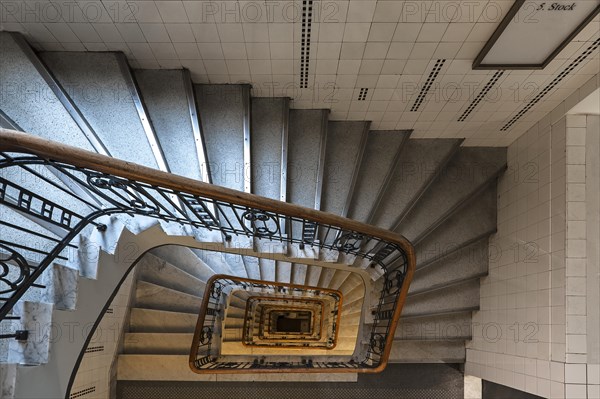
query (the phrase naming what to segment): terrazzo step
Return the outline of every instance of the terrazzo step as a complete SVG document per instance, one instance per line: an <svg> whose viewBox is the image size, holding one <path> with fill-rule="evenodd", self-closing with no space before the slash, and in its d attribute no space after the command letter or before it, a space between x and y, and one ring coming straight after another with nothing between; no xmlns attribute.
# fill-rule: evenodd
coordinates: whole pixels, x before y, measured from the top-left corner
<svg viewBox="0 0 600 399"><path fill-rule="evenodd" d="M467 340L471 339L472 335L472 316L470 312L460 313L404 319L399 323L395 334L395 340L420 340L424 341L431 340L437 341L456 340L456 339Z"/></svg>
<svg viewBox="0 0 600 399"><path fill-rule="evenodd" d="M30 332L27 341L18 341L12 338L9 342L7 363L32 366L46 364L49 360L51 341L51 329L42 327L50 326L52 322L53 304L38 302L25 301L21 300L15 304L12 310L12 315L21 318L12 324L16 330L26 330Z"/></svg>
<svg viewBox="0 0 600 399"><path fill-rule="evenodd" d="M484 185L489 183L490 179L494 179L506 168L506 148L461 147L447 164L444 169L431 184L430 188L420 197L419 202L404 218L396 231L411 241L415 241L429 229L435 228L436 223L442 220L444 216L462 204Z"/></svg>
<svg viewBox="0 0 600 399"><path fill-rule="evenodd" d="M277 268L275 260L270 259L260 258L259 263L261 279L267 281L277 281L276 272Z"/></svg>
<svg viewBox="0 0 600 399"><path fill-rule="evenodd" d="M224 355L242 355L263 356L282 355L284 350L285 355L294 356L351 356L354 350L355 342L348 340L348 342L341 342L338 339L338 345L333 349L321 349L306 347L289 347L284 349L276 347L247 346L238 341L228 341L222 343L221 352Z"/></svg>
<svg viewBox="0 0 600 399"><path fill-rule="evenodd" d="M197 278L199 280L205 282L213 275L216 273L211 267L189 248L181 246L171 245L154 248L150 253L164 260L170 264Z"/></svg>
<svg viewBox="0 0 600 399"><path fill-rule="evenodd" d="M250 192L250 165L244 164L251 161L246 157L249 153L250 137L245 135L250 133L250 85L217 85L203 84L194 86L197 100L204 141L209 164L209 170L212 183L221 186L244 192ZM243 248L252 248L252 240L249 236L234 236L226 245ZM227 218L234 228L243 230L242 226L231 210L224 209L224 215L219 215L222 224L228 225Z"/></svg>
<svg viewBox="0 0 600 399"><path fill-rule="evenodd" d="M140 115L140 109L135 105L141 103L127 60L122 53L102 52L44 52L39 55L61 85L66 89L74 103L79 109L93 130L113 157L154 168L159 167L147 134L153 134L147 120L147 115ZM93 88L93 101L90 101L90 93L84 88Z"/></svg>
<svg viewBox="0 0 600 399"><path fill-rule="evenodd" d="M321 210L344 216L348 211L347 207L354 190L354 183L360 169L364 149L369 130L370 123L361 121L329 121L327 131L327 137Z"/></svg>
<svg viewBox="0 0 600 399"><path fill-rule="evenodd" d="M189 354L193 338L194 333L126 333L124 340L123 353L128 354L149 354L184 355Z"/></svg>
<svg viewBox="0 0 600 399"><path fill-rule="evenodd" d="M444 341L440 342L432 341L394 341L392 347L389 360L392 363L461 363L466 362L466 353L464 341Z"/></svg>
<svg viewBox="0 0 600 399"><path fill-rule="evenodd" d="M261 280L261 274L260 263L259 258L254 257L250 256L243 256L243 262L246 268L246 274L250 279Z"/></svg>
<svg viewBox="0 0 600 399"><path fill-rule="evenodd" d="M436 311L441 313L459 309L474 307L479 305L480 296L479 291L479 279L467 281L461 284L422 294L408 297L403 309L403 316L408 317L416 314L431 313Z"/></svg>
<svg viewBox="0 0 600 399"><path fill-rule="evenodd" d="M496 204L497 198L495 184L488 187L478 195L474 196L449 217L437 228L419 241L415 246L415 250L417 258L417 267L442 254L450 248L460 247L464 243L468 243L492 233L496 230Z"/></svg>
<svg viewBox="0 0 600 399"><path fill-rule="evenodd" d="M283 261L276 261L276 276L275 281L288 284L291 282L292 268L292 263Z"/></svg>
<svg viewBox="0 0 600 399"><path fill-rule="evenodd" d="M323 268L319 267L320 266L309 265L307 271L305 284L310 287L318 287L319 285L319 279L320 279Z"/></svg>
<svg viewBox="0 0 600 399"><path fill-rule="evenodd" d="M53 263L48 270L44 273L42 283L46 288L43 289L43 302L52 303L57 310L75 310L77 303L77 293L79 278L79 271L56 263Z"/></svg>
<svg viewBox="0 0 600 399"><path fill-rule="evenodd" d="M327 124L329 111L322 109L313 110L303 109L292 109L290 113L289 125L287 177L287 202L315 209L320 209L323 183L324 160L327 136ZM301 249L298 244L294 244L289 247L294 257L302 258L307 257L318 257L318 250L314 251L310 246L305 246L305 249ZM303 237L303 227L301 223L296 222L291 224L291 229L292 238L298 240L309 240L318 239L318 237L312 236Z"/></svg>
<svg viewBox="0 0 600 399"><path fill-rule="evenodd" d="M399 156L401 149L410 135L410 131L369 131L367 141L363 156L364 160L361 165L358 174L354 192L348 213L348 217L365 223L369 218L373 209L376 209L379 194L386 182L386 178Z"/></svg>
<svg viewBox="0 0 600 399"><path fill-rule="evenodd" d="M214 250L203 250L191 248L190 251L194 254L205 264L212 270L213 270L213 274L217 274L236 275L234 271L232 266L229 265L224 253L218 252L221 246L216 244Z"/></svg>
<svg viewBox="0 0 600 399"><path fill-rule="evenodd" d="M154 284L143 281L138 281L135 293L135 306L148 309L152 309L188 313L198 313L200 309L202 301L201 297L191 295Z"/></svg>
<svg viewBox="0 0 600 399"><path fill-rule="evenodd" d="M292 266L291 275L291 279L290 279L292 284L301 285L305 285L307 273L308 266L305 264L298 263L294 263Z"/></svg>
<svg viewBox="0 0 600 399"><path fill-rule="evenodd" d="M24 131L51 140L58 140L89 151L94 151L94 148L86 138L83 132L57 97L43 75L48 73L47 69L39 60L34 52L19 33L0 32L0 52L3 56L0 60L0 68L3 72L2 79L2 85L6 87L19 87L22 93L44 93L44 95L36 96L36 106L32 107L30 102L24 101L22 96L16 95L4 95L0 97L0 109L18 125ZM36 69L36 65L41 68L41 72Z"/></svg>
<svg viewBox="0 0 600 399"><path fill-rule="evenodd" d="M138 279L140 280L194 296L202 297L206 284L200 280L168 262L154 255L148 253L143 258L138 265L139 274Z"/></svg>
<svg viewBox="0 0 600 399"><path fill-rule="evenodd" d="M234 307L228 307L225 315L227 319L231 318L232 319L242 319L242 321L245 317L245 309L242 309Z"/></svg>
<svg viewBox="0 0 600 399"><path fill-rule="evenodd" d="M130 323L129 328L131 333L193 333L195 329L198 317L198 313L190 313L138 308L131 308L130 319Z"/></svg>
<svg viewBox="0 0 600 399"><path fill-rule="evenodd" d="M232 381L236 382L243 381L301 381L314 382L319 381L338 382L355 382L358 376L354 373L340 373L330 374L306 373L276 374L260 373L238 374L196 374L190 370L188 355L148 355L129 354L120 355L117 364L117 380L175 381Z"/></svg>
<svg viewBox="0 0 600 399"><path fill-rule="evenodd" d="M15 364L0 363L0 397L3 399L14 399L16 381L17 371L17 365Z"/></svg>
<svg viewBox="0 0 600 399"><path fill-rule="evenodd" d="M431 263L424 267L418 268L411 283L409 293L421 292L425 290L451 283L457 279L473 277L480 277L486 275L488 271L489 262L488 247L488 240L487 237L466 246L460 250Z"/></svg>
<svg viewBox="0 0 600 399"><path fill-rule="evenodd" d="M461 140L453 139L409 139L402 149L398 163L394 166L389 183L385 190L380 204L373 213L372 223L386 229L392 229L396 224L400 216L409 210L413 204L419 205L420 196L434 180L436 175L453 156L459 147Z"/></svg>
<svg viewBox="0 0 600 399"><path fill-rule="evenodd" d="M200 161L196 150L196 140L194 128L199 123L194 101L192 83L187 71L182 69L174 70L153 70L141 69L133 72L158 141L162 150L171 173L191 178L199 181L203 180L203 169L207 166Z"/></svg>

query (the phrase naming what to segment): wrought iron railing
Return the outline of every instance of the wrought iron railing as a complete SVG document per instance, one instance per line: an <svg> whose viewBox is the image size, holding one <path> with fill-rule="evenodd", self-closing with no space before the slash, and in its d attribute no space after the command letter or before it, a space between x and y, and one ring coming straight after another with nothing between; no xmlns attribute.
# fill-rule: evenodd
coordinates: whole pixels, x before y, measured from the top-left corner
<svg viewBox="0 0 600 399"><path fill-rule="evenodd" d="M180 224L190 228L220 231L226 241L235 236L251 237L289 245L310 246L318 250L335 251L358 258L356 266L376 268L384 282L380 300L373 317L367 356L351 364L329 364L325 367L333 369L350 369L376 373L384 368L390 353L394 333L415 267L414 248L405 238L392 232L334 215L204 183L93 153L12 130L0 129L0 203L2 235L0 239L0 320L5 318L20 298L32 287L40 286L37 280L52 262L66 261L72 253L83 250L72 243L75 238L88 228L107 229L98 219L103 216L118 214L134 216L140 215ZM268 362L262 362L260 368L269 369Z"/></svg>

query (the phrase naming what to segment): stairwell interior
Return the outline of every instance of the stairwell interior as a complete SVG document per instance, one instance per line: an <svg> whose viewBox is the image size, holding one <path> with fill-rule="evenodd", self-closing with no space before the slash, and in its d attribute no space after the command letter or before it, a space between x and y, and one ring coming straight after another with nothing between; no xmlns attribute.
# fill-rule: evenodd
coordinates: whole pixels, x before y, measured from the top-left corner
<svg viewBox="0 0 600 399"><path fill-rule="evenodd" d="M411 139L411 131L371 131L369 121L332 121L327 110L291 109L289 98L253 97L250 85L194 84L187 70L133 70L122 54L110 52L35 52L20 35L0 31L2 84L19 88L18 94L0 97L0 128L18 131L206 183L322 211L375 226L402 235L414 246L417 264L389 355L389 363L466 363L466 348L472 337L472 316L481 308L480 280L489 274L489 239L497 232L498 182L508 168L506 147L464 147L461 139ZM255 370L246 375L200 374L191 371L189 358L206 292L215 274L259 281L281 287L292 285L339 292L341 300L335 348L248 346L243 341L249 298L271 295L271 307L284 311L307 309L316 313L314 305L284 303L291 298L264 287L253 293L232 290L219 310L222 321L218 343L221 353L255 365L275 359L297 362L350 361L363 347L376 346L369 331L384 287L381 270L355 256L311 245L330 241L324 228L275 226L295 242L278 242L259 235L227 234L207 229L190 237L189 231L135 216L120 215L103 218L107 232L83 232L77 242L79 250L71 248L42 275L44 288L31 287L11 311L12 318L2 320L2 331L32 330L34 323L58 325L63 339L52 339L52 329L39 329L29 341L0 340L1 397L110 397L117 385L137 381L286 381L356 381L357 373L267 376ZM1 230L1 254L20 240L33 239L17 227L59 240L60 232L48 224L13 209L3 208ZM23 250L35 260L49 247L45 238ZM65 326L75 323L88 332L67 343ZM42 194L68 208L79 206L57 191ZM76 254L95 238L97 252L93 261ZM39 181L4 175L0 169L2 179L15 179L33 191L43 186ZM92 338L93 332L117 321L115 336ZM326 337L335 317L322 317L321 333ZM214 223L238 223L226 209ZM335 305L324 300L319 312L326 314ZM40 166L54 183L62 181ZM298 293L297 298L321 297ZM57 365L57 354L67 361ZM260 340L258 331L250 339ZM68 191L77 188L60 184Z"/></svg>

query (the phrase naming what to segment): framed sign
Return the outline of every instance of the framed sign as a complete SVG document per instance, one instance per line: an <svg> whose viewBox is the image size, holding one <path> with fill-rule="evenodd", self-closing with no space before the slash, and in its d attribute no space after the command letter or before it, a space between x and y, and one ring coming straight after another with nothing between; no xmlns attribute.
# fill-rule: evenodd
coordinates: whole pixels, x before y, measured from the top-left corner
<svg viewBox="0 0 600 399"><path fill-rule="evenodd" d="M506 15L476 58L473 64L473 69L542 69L559 54L562 49L600 12L600 0L543 1L517 0Z"/></svg>

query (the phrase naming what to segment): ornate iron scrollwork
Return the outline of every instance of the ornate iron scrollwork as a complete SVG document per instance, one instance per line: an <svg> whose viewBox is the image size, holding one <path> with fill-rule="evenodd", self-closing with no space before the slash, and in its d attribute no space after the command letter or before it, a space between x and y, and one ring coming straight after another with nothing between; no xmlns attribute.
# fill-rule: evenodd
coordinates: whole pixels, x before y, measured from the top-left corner
<svg viewBox="0 0 600 399"><path fill-rule="evenodd" d="M339 237L335 240L334 245L338 250L347 253L356 251L361 248L363 240L366 239L364 235L357 233L351 232L343 235Z"/></svg>
<svg viewBox="0 0 600 399"><path fill-rule="evenodd" d="M386 340L384 335L380 334L373 334L371 337L369 346L370 348L375 354L380 355L382 354L385 348L385 346Z"/></svg>
<svg viewBox="0 0 600 399"><path fill-rule="evenodd" d="M387 295L395 295L401 290L404 279L404 273L399 270L394 270L387 275L384 285L384 290Z"/></svg>
<svg viewBox="0 0 600 399"><path fill-rule="evenodd" d="M0 294L16 291L19 286L30 276L30 266L24 257L7 246L0 244L0 250L7 253L0 253L0 282L3 283L0 287ZM8 286L9 288L3 290L3 286Z"/></svg>
<svg viewBox="0 0 600 399"><path fill-rule="evenodd" d="M110 191L122 200L118 201L113 197L104 196L104 198L123 210L133 210L136 214L147 215L157 215L160 213L159 208L154 202L154 200L141 193L135 184L125 179L112 176L88 172L87 180L91 187ZM120 193L115 190L122 190L124 193Z"/></svg>
<svg viewBox="0 0 600 399"><path fill-rule="evenodd" d="M246 210L242 215L242 219L250 222L251 228L244 224L242 226L247 232L260 237L271 237L277 234L279 230L279 225L274 215L255 209Z"/></svg>
<svg viewBox="0 0 600 399"><path fill-rule="evenodd" d="M212 341L213 331L212 327L206 326L201 330L199 337L199 340L202 345L206 345Z"/></svg>

